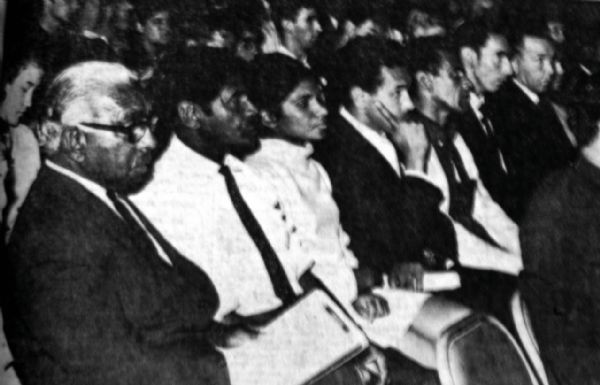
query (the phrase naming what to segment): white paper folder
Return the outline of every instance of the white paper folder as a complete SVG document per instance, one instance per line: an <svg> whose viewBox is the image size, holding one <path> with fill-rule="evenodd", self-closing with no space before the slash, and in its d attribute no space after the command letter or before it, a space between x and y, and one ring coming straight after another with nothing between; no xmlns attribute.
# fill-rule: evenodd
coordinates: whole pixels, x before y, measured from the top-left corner
<svg viewBox="0 0 600 385"><path fill-rule="evenodd" d="M366 349L369 344L367 337L325 293L316 289L305 296L261 330L259 337L239 347L222 350L226 358L232 385L301 385L313 383L326 374L339 367Z"/></svg>

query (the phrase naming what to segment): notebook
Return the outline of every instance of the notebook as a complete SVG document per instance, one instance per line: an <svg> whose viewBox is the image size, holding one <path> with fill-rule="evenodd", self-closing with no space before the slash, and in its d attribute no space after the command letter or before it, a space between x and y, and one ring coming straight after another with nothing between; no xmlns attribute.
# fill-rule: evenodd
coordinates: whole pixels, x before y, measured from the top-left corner
<svg viewBox="0 0 600 385"><path fill-rule="evenodd" d="M335 303L330 297L320 290L315 290L310 292L261 330L259 337L237 348L222 349L228 365L232 385L298 385L311 384L355 357L369 346L369 341L361 330Z"/></svg>

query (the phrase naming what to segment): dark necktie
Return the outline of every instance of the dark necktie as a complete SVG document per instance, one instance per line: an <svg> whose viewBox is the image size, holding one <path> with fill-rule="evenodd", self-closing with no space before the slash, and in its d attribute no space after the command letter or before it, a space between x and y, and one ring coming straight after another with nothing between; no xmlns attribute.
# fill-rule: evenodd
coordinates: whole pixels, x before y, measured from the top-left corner
<svg viewBox="0 0 600 385"><path fill-rule="evenodd" d="M499 247L497 243L484 227L472 216L476 189L476 181L471 179L465 167L460 154L455 146L451 138L446 137L445 139L434 144L434 148L437 154L445 174L448 182L450 199L449 214L456 222L460 223L471 232L492 245Z"/></svg>
<svg viewBox="0 0 600 385"><path fill-rule="evenodd" d="M238 215L261 255L276 295L286 306L292 303L297 299L281 263L259 223L243 198L236 182L228 166L222 165L219 171L224 177L228 192L233 205Z"/></svg>

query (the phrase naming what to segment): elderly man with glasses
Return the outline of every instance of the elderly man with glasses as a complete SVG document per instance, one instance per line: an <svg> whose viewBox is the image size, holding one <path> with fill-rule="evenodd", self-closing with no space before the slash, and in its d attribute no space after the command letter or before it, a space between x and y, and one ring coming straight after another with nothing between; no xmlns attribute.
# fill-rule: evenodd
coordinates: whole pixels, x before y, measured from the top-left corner
<svg viewBox="0 0 600 385"><path fill-rule="evenodd" d="M14 366L23 384L229 384L225 361L209 342L208 330L214 330L212 320L218 301L214 287L204 272L182 257L125 196L139 189L151 178L154 160L155 141L148 106L137 86L134 74L121 65L113 63L85 62L68 68L53 81L48 92L47 115L42 118L40 131L46 145L47 160L31 190L15 226L1 272L6 296L2 304L7 338L15 359Z"/></svg>

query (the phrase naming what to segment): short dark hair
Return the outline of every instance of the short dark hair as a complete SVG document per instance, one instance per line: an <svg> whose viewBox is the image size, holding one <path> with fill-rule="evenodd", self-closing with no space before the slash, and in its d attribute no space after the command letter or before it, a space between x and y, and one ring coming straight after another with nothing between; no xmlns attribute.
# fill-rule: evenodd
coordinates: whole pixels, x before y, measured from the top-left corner
<svg viewBox="0 0 600 385"><path fill-rule="evenodd" d="M140 23L143 24L154 15L159 12L170 11L172 10L172 5L168 2L160 0L145 0L136 3L135 8L135 13Z"/></svg>
<svg viewBox="0 0 600 385"><path fill-rule="evenodd" d="M304 8L318 10L318 8L316 0L274 0L270 2L271 14L272 19L280 35L282 34L283 30L282 24L283 20L295 20L298 16L300 10Z"/></svg>
<svg viewBox="0 0 600 385"><path fill-rule="evenodd" d="M398 42L384 38L368 36L353 39L339 51L337 63L337 71L334 71L330 81L332 83L331 88L334 97L347 107L351 106L350 90L357 86L368 93L374 93L383 81L381 71L382 67L400 67L409 68L403 47Z"/></svg>
<svg viewBox="0 0 600 385"><path fill-rule="evenodd" d="M479 53L481 49L485 46L490 38L495 35L506 36L506 33L498 28L493 27L480 18L463 23L454 33L453 38L456 48L459 49L466 47L473 49L475 52Z"/></svg>
<svg viewBox="0 0 600 385"><path fill-rule="evenodd" d="M275 116L279 116L281 105L300 83L305 80L312 80L316 81L316 76L300 62L285 55L277 53L271 53L258 56L253 64L253 69L251 78L248 89L248 94L251 100L257 108L267 111Z"/></svg>
<svg viewBox="0 0 600 385"><path fill-rule="evenodd" d="M458 64L457 56L452 44L448 39L438 36L418 38L412 42L409 47L410 66L409 67L410 71L413 76L418 72L425 72L433 74L437 74L445 62L447 61L454 65Z"/></svg>
<svg viewBox="0 0 600 385"><path fill-rule="evenodd" d="M526 17L521 20L513 26L512 31L509 35L509 43L512 49L512 56L514 57L523 47L525 38L529 37L547 40L548 42L552 41L548 34L548 30L545 18L538 16Z"/></svg>
<svg viewBox="0 0 600 385"><path fill-rule="evenodd" d="M237 86L243 84L243 80L246 69L243 62L228 51L222 48L194 47L180 53L169 69L169 74L173 80L173 96L175 100L175 105L179 102L185 100L199 104L204 109L208 112L208 107L217 97L223 88L229 86Z"/></svg>

